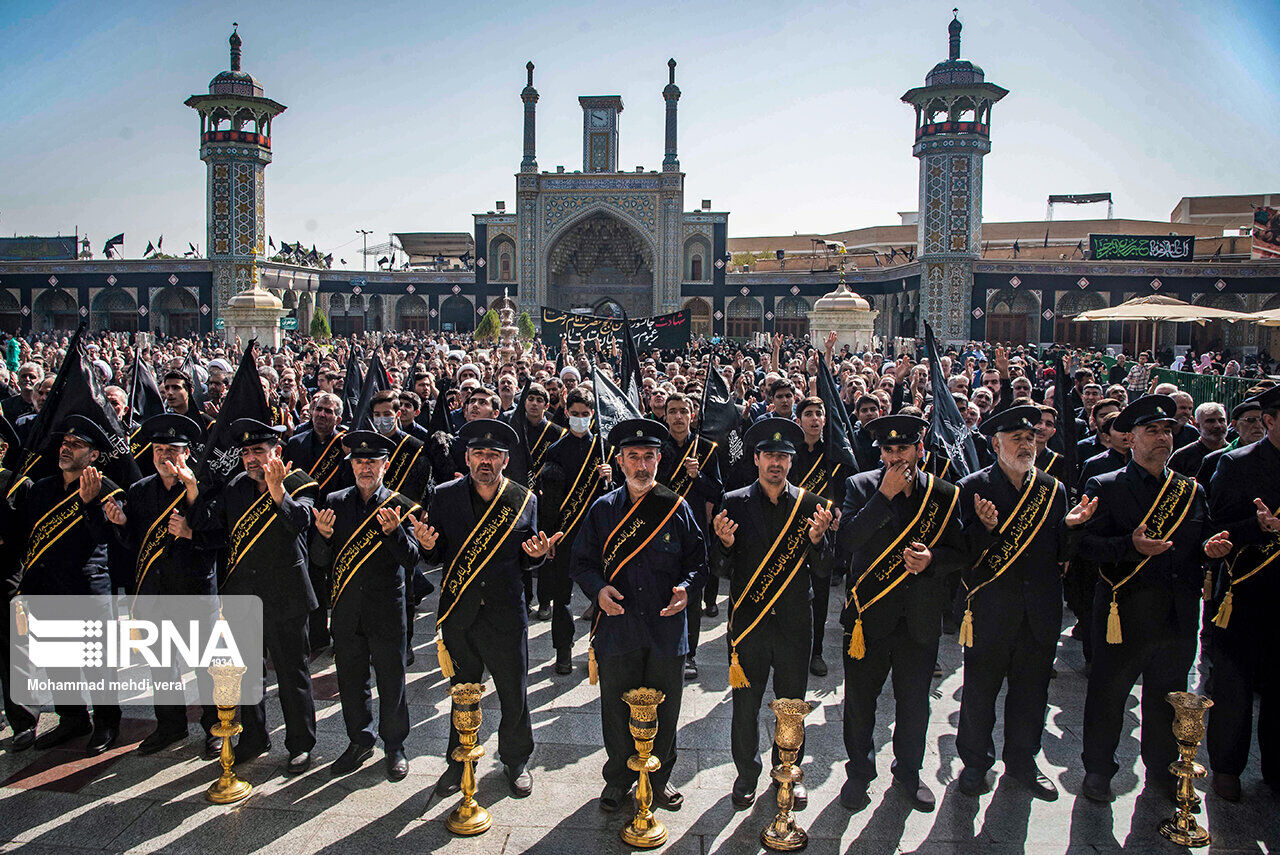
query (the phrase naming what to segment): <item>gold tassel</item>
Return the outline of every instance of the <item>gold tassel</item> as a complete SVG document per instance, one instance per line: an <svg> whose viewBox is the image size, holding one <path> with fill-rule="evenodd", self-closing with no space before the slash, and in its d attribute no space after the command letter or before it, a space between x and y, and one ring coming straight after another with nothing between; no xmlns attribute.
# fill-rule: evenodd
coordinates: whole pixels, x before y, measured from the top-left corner
<svg viewBox="0 0 1280 855"><path fill-rule="evenodd" d="M973 648L973 617L971 609L966 608L959 631L959 642L962 647Z"/></svg>
<svg viewBox="0 0 1280 855"><path fill-rule="evenodd" d="M1202 596L1203 601L1207 602L1212 599L1213 591L1213 571L1209 568L1205 573L1203 585Z"/></svg>
<svg viewBox="0 0 1280 855"><path fill-rule="evenodd" d="M851 636L847 654L854 659L862 659L865 655L865 641L861 618L860 617L855 620L855 624L851 631Z"/></svg>
<svg viewBox="0 0 1280 855"><path fill-rule="evenodd" d="M588 647L588 676L590 685L594 685L598 684L599 678L598 665L593 645Z"/></svg>
<svg viewBox="0 0 1280 855"><path fill-rule="evenodd" d="M1227 628L1232 613L1233 599L1233 590L1229 587L1225 595L1222 603L1216 615L1213 620L1214 625L1223 629Z"/></svg>
<svg viewBox="0 0 1280 855"><path fill-rule="evenodd" d="M15 612L14 617L16 631L19 636L26 636L28 632L28 621L26 612L20 599L14 605Z"/></svg>
<svg viewBox="0 0 1280 855"><path fill-rule="evenodd" d="M731 656L729 674L729 684L731 688L736 689L748 688L750 684L740 663L738 655L735 646L731 648Z"/></svg>
<svg viewBox="0 0 1280 855"><path fill-rule="evenodd" d="M1119 644L1123 641L1122 637L1120 619L1116 597L1114 591L1110 607L1107 623L1106 640L1108 644Z"/></svg>
<svg viewBox="0 0 1280 855"><path fill-rule="evenodd" d="M444 643L442 635L438 634L436 639L437 655L442 674L447 679L452 679L455 675L455 668L451 657Z"/></svg>

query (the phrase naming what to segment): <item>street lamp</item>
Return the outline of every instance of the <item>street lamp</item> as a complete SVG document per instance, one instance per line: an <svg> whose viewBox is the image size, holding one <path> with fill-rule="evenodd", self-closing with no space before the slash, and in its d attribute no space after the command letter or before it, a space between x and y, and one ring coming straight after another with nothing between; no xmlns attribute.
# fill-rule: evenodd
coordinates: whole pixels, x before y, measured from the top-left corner
<svg viewBox="0 0 1280 855"><path fill-rule="evenodd" d="M363 240L363 269L367 271L367 238L369 234L373 234L371 230L357 229L357 233L361 235Z"/></svg>

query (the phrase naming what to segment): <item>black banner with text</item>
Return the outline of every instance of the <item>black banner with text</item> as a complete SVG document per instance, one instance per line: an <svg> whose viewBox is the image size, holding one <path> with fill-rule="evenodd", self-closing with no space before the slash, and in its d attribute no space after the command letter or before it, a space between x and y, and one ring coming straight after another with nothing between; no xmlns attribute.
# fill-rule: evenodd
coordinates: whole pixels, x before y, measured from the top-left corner
<svg viewBox="0 0 1280 855"><path fill-rule="evenodd" d="M559 350L561 340L567 340L571 349L576 349L582 341L605 344L612 340L621 341L622 319L566 312L543 307L541 338L551 350ZM690 324L688 310L684 310L670 314L643 318L629 318L628 322L638 350L643 351L656 348L676 350L687 348L690 340Z"/></svg>

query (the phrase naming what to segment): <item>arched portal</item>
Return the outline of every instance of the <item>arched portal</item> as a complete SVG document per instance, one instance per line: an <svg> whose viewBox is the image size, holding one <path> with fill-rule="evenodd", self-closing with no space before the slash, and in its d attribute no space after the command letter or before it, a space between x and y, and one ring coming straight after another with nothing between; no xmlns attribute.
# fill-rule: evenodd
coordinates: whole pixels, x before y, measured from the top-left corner
<svg viewBox="0 0 1280 855"><path fill-rule="evenodd" d="M95 331L122 331L133 333L137 331L139 318L135 301L129 293L122 289L103 289L93 298L90 308L90 316L91 328Z"/></svg>
<svg viewBox="0 0 1280 855"><path fill-rule="evenodd" d="M989 296L987 308L986 340L993 343L1004 342L1015 344L1023 344L1039 341L1038 326L1038 308L1035 298L1030 293L1013 289L1003 289Z"/></svg>
<svg viewBox="0 0 1280 855"><path fill-rule="evenodd" d="M712 333L712 312L710 304L701 298L694 297L688 300L684 307L689 313L691 334L710 337Z"/></svg>
<svg viewBox="0 0 1280 855"><path fill-rule="evenodd" d="M472 303L461 295L453 295L442 302L440 308L441 330L448 332L470 332L474 330L476 317Z"/></svg>
<svg viewBox="0 0 1280 855"><path fill-rule="evenodd" d="M21 310L17 298L7 289L0 289L0 331L12 334L18 334L21 328Z"/></svg>
<svg viewBox="0 0 1280 855"><path fill-rule="evenodd" d="M149 312L150 325L161 334L168 336L193 336L198 334L198 309L195 298L186 288L171 286L163 289L150 299Z"/></svg>
<svg viewBox="0 0 1280 855"><path fill-rule="evenodd" d="M584 218L561 234L550 247L547 256L547 302L551 307L566 310L577 308L594 309L605 298L611 300L633 317L649 316L654 312L654 256L650 244L637 230L620 219L600 210Z"/></svg>
<svg viewBox="0 0 1280 855"><path fill-rule="evenodd" d="M49 289L40 293L34 300L34 332L62 331L75 331L79 321L78 309L75 299L65 291Z"/></svg>

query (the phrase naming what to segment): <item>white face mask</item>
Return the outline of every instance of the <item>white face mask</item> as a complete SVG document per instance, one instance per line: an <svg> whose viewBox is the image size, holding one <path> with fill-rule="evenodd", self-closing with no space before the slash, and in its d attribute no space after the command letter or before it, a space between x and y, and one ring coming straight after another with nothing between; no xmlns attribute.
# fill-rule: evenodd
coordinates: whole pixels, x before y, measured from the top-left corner
<svg viewBox="0 0 1280 855"><path fill-rule="evenodd" d="M592 420L590 416L584 417L569 416L569 422L571 430L577 433L585 433L589 431Z"/></svg>
<svg viewBox="0 0 1280 855"><path fill-rule="evenodd" d="M375 430L384 434L389 433L395 429L398 418L394 415L388 416L373 416L372 420Z"/></svg>

